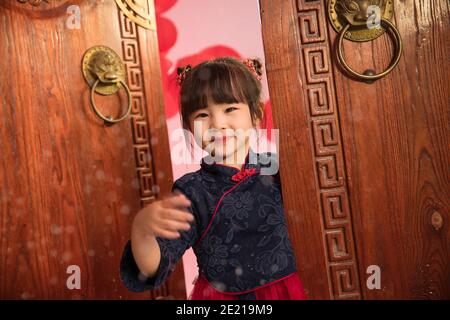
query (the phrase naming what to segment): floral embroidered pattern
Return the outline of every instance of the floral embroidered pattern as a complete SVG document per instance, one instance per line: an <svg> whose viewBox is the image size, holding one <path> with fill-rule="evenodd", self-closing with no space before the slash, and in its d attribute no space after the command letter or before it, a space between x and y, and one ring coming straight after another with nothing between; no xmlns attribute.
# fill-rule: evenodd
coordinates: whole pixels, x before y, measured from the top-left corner
<svg viewBox="0 0 450 320"><path fill-rule="evenodd" d="M206 272L216 277L224 272L224 268L227 264L228 252L228 247L222 243L222 239L216 236L206 237L203 241L205 241L205 245L201 247L204 249L199 251L203 254L198 255L200 265L207 269Z"/></svg>
<svg viewBox="0 0 450 320"><path fill-rule="evenodd" d="M212 255L209 257L203 257L198 260L201 271L212 285L220 291L229 292L238 292L270 282L295 272L295 259L287 230L281 196L278 185L271 179L258 175L256 179L248 180L250 183L241 183L231 192L225 195L210 228L203 239L195 249L197 257ZM216 247L218 243L227 248L227 259L221 264L216 263ZM246 176L245 172L238 177L242 178Z"/></svg>
<svg viewBox="0 0 450 320"><path fill-rule="evenodd" d="M230 194L224 198L222 206L222 211L228 219L236 217L236 218L241 220L244 218L248 218L249 212L253 210L254 199L249 191L242 193Z"/></svg>
<svg viewBox="0 0 450 320"><path fill-rule="evenodd" d="M267 249L269 243L275 244L270 249L262 251L256 256L256 270L262 274L270 276L285 269L289 264L294 263L295 259L292 253L292 247L290 243L283 213L280 206L279 207L264 200L270 200L269 198L263 195L259 195L258 201L266 204L259 207L258 214L261 217L266 217L266 223L259 226L258 231L265 234L261 239L257 245L257 247L263 247ZM270 229L272 232L267 234Z"/></svg>

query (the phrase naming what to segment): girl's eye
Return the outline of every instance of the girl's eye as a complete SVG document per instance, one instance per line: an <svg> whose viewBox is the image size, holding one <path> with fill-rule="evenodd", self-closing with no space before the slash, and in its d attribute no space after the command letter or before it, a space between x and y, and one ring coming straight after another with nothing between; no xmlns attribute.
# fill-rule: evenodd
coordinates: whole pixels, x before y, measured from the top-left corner
<svg viewBox="0 0 450 320"><path fill-rule="evenodd" d="M201 113L199 114L194 118L196 118L203 117L201 118L206 117L209 115L205 113Z"/></svg>
<svg viewBox="0 0 450 320"><path fill-rule="evenodd" d="M230 107L226 109L226 112L231 112L235 110L236 110L238 109L234 107Z"/></svg>

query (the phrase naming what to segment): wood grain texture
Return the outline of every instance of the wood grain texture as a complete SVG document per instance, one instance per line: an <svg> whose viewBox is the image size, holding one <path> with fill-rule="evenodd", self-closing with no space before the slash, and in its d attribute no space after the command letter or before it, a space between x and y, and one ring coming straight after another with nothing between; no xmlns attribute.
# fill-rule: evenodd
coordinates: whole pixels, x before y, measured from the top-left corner
<svg viewBox="0 0 450 320"><path fill-rule="evenodd" d="M336 34L325 15L326 2L317 0L261 1L261 16L268 77L275 125L280 129L280 158L283 193L290 233L293 240L301 275L310 298L353 298L376 299L446 298L450 297L449 220L450 143L449 120L450 93L449 82L449 4L445 1L395 1L395 22L403 39L404 53L399 65L391 74L373 84L357 82L347 76L338 64L335 45ZM361 43L344 42L347 62L360 73L369 68L381 72L392 60L393 46L389 35L384 35L372 42ZM369 290L366 285L367 267L377 264L381 269L381 290Z"/></svg>
<svg viewBox="0 0 450 320"><path fill-rule="evenodd" d="M365 275L367 267L374 264L380 266L382 274L381 290L368 290L363 281L364 297L368 299L426 299L431 298L448 299L450 295L450 235L449 231L450 195L450 113L450 90L449 43L450 37L449 2L442 1L395 1L395 23L403 39L404 52L398 67L386 77L370 85L349 80L342 72L334 59L335 79L339 106L343 106L339 110L343 131L347 168L350 178L351 204L355 211L355 225L360 273ZM345 43L347 59L357 70L362 71L369 68L380 71L388 65L393 53L392 41L387 34L371 43ZM440 230L434 230L431 217L437 211L444 221ZM335 34L329 24L332 44Z"/></svg>
<svg viewBox="0 0 450 320"><path fill-rule="evenodd" d="M289 171L283 181L283 190L291 190L286 200L288 222L295 244L300 266L309 266L302 276L310 298L356 299L360 298L359 281L353 236L351 210L349 205L339 121L337 117L337 110L324 10L320 1L281 1L270 4L263 1L262 10L269 13L263 23L263 30L266 45L266 56L273 56L267 67L272 100L274 104L274 118L280 129L281 168L284 164ZM283 26L266 30L265 25L279 26L280 19ZM275 71L271 66L281 61L280 69ZM274 54L268 51L275 47L278 52ZM291 65L283 65L282 61L290 61ZM305 208L298 210L303 201ZM283 41L279 41L280 36L284 37Z"/></svg>
<svg viewBox="0 0 450 320"><path fill-rule="evenodd" d="M130 224L135 213L146 203L170 189L172 181L166 128L159 115L164 114L161 96L161 87L153 84L161 80L156 46L138 45L146 37L138 34L124 34L125 27L134 28L122 19L114 1L93 2L79 1L81 16L81 29L67 29L65 25L65 4L43 4L36 8L9 1L0 5L0 36L1 104L0 133L1 143L0 198L0 228L1 232L0 261L0 299L145 299L170 295L180 298L186 297L182 290L172 291L170 283L159 292L135 294L128 291L119 280L119 263L124 245L129 237ZM81 59L86 49L99 44L108 46L121 55L127 66L127 79L133 98L133 114L128 120L107 128L95 115L90 106L88 87L81 73ZM102 112L119 115L126 95L122 93L108 97L96 96L97 103ZM67 269L71 265L78 265L81 270L81 290L70 290L66 287ZM153 31L147 40L157 43L156 36ZM179 271L175 276L181 276L175 283L185 283Z"/></svg>
<svg viewBox="0 0 450 320"><path fill-rule="evenodd" d="M303 80L299 77L300 63L298 53L296 20L293 6L290 1L260 1L263 37L266 61L266 65L274 122L274 128L280 128L280 145L278 150L280 158L280 174L283 187L283 201L290 235L296 255L299 272L309 299L324 299L329 298L331 290L326 259L326 254L323 244L321 222L318 218L320 205L317 195L317 189L312 159L313 147L310 141L308 115L308 110L304 107L307 98L300 88Z"/></svg>

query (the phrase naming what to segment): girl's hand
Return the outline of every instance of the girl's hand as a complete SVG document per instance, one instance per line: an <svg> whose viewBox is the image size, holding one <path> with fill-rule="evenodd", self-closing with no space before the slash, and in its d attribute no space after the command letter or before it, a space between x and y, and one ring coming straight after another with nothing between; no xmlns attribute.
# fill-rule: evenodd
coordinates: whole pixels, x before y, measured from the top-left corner
<svg viewBox="0 0 450 320"><path fill-rule="evenodd" d="M191 226L188 224L194 220L194 216L189 212L183 210L191 205L190 201L184 194L176 194L178 195L173 195L166 199L155 201L138 212L133 222L132 231L135 235L160 237L170 239L175 239L180 237L179 231L184 230L189 230Z"/></svg>

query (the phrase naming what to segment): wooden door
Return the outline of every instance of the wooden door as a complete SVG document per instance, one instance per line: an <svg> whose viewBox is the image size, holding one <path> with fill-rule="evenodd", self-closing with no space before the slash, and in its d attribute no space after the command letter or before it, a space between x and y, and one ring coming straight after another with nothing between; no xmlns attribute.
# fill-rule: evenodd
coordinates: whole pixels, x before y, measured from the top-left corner
<svg viewBox="0 0 450 320"><path fill-rule="evenodd" d="M172 178L167 133L163 103L153 1L119 1L126 10L120 9L114 1L25 1L7 0L0 3L0 71L1 104L0 131L0 210L1 245L0 250L0 299L144 299L169 296L186 298L181 264L164 288L151 293L134 294L128 291L119 279L119 264L123 248L130 235L130 223L138 209L171 189ZM81 62L85 51L96 44L111 47L122 58L126 68L126 79L131 95L131 115L124 121L107 127L94 113L89 98L90 90L82 75ZM105 97L96 94L95 99L101 112L116 117L122 113L127 101L124 91L120 90L117 95ZM66 282L78 266L81 275L80 288L68 287ZM132 22L143 17L148 29ZM78 23L67 19L79 19ZM125 2L134 2L128 7Z"/></svg>
<svg viewBox="0 0 450 320"><path fill-rule="evenodd" d="M280 128L280 157L283 191L290 232L293 237L301 276L311 299L450 299L450 254L449 250L450 174L450 86L449 42L450 31L449 6L446 0L394 1L394 22L402 38L404 50L397 68L387 76L371 84L356 81L348 77L338 63L336 51L336 34L327 17L327 2L320 0L260 0L267 69L275 127ZM391 39L386 34L371 42L357 43L345 41L346 60L359 72L371 68L379 73L389 65L394 51ZM381 274L380 289L370 289L366 282L373 273L371 266L379 266Z"/></svg>

